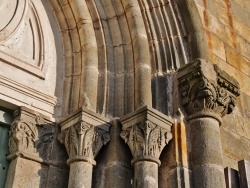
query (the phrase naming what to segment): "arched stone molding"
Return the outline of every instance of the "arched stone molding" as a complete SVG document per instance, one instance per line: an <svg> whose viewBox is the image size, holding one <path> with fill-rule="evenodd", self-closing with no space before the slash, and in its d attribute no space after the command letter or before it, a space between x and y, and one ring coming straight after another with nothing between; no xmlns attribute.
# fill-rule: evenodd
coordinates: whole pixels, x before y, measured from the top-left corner
<svg viewBox="0 0 250 188"><path fill-rule="evenodd" d="M187 35L182 22L181 14L175 2L165 2L157 1L151 4L144 0L136 1L135 0L111 1L97 0L79 1L56 1L50 2L53 8L61 30L64 43L65 74L64 89L64 110L63 114L67 114L84 105L94 111L109 117L122 116L131 112L145 105L152 106L167 114L166 103L164 100L167 95L171 95L171 84L172 77L168 76L171 71L175 71L182 64L186 64L188 61L187 43L185 39ZM161 58L159 54L164 54Z"/></svg>
<svg viewBox="0 0 250 188"><path fill-rule="evenodd" d="M205 30L202 21L201 15L198 8L195 0L185 0L181 1L177 1L177 4L181 12L183 16L184 23L188 33L188 41L189 45L190 61L194 60L198 58L201 58L205 60L209 60L209 52L208 43Z"/></svg>
<svg viewBox="0 0 250 188"><path fill-rule="evenodd" d="M87 1L87 7L84 1L53 1L51 4L53 8L61 29L64 43L64 48L66 77L64 86L65 96L64 114L74 111L80 106L86 106L96 112L96 104L98 104L97 111L102 114L112 116L122 114L133 111L136 105L139 107L146 104L151 105L151 97L150 64L149 51L146 33L138 3L135 1L118 3L111 2L105 2L105 7L101 3L97 3L93 1ZM96 80L99 72L99 81L98 86L92 82ZM111 17L119 17L124 16L119 22ZM115 7L118 6L122 9L121 13L114 12L114 10L120 10ZM126 93L126 100L119 100L123 97L123 93ZM123 66L127 66L128 60L132 60L128 64L128 68L124 70ZM97 41L98 47L98 55L95 46ZM130 84L129 89L125 91L128 84ZM113 13L107 10L113 8ZM122 91L117 91L119 85ZM130 18L126 19L125 12ZM133 52L133 45L137 46ZM124 77L128 79L124 84ZM122 74L127 71L127 76ZM146 80L142 85L141 80ZM126 28L122 29L122 23ZM97 62L99 70L96 70ZM128 99L129 101L128 107L126 107ZM139 64L134 66L133 62ZM135 82L134 75L138 81ZM98 90L98 97L95 96ZM137 3L136 8L133 5ZM111 27L115 29L112 32ZM120 108L117 113L117 107ZM124 57L123 61L120 56ZM135 16L136 19L131 19ZM134 73L136 68L136 74ZM114 86L113 82L116 82Z"/></svg>
<svg viewBox="0 0 250 188"><path fill-rule="evenodd" d="M86 106L95 111L96 106L97 84L98 73L97 68L98 61L97 56L96 42L94 34L93 25L85 1L49 1L52 7L60 28L63 41L64 55L65 72L64 85L64 95L63 114L67 114L79 108L79 106Z"/></svg>

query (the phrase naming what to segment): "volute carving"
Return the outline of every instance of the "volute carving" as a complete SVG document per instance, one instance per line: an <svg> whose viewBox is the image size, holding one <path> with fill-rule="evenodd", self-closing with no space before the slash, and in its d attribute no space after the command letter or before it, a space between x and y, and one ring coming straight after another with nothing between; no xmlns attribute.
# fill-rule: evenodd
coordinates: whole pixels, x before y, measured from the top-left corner
<svg viewBox="0 0 250 188"><path fill-rule="evenodd" d="M232 112L235 106L236 102L235 103L236 97L240 95L239 89L239 85L236 80L228 75L223 71L213 65L207 63L201 60L198 60L179 70L179 77L178 79L182 105L185 109L188 115L199 114L215 114L221 117Z"/></svg>
<svg viewBox="0 0 250 188"><path fill-rule="evenodd" d="M146 122L139 123L126 129L122 131L121 136L129 146L131 151L134 158L134 159L139 158L144 158L147 156L152 157L158 159L163 149L168 143L172 138L172 133L165 129L149 121L144 121Z"/></svg>
<svg viewBox="0 0 250 188"><path fill-rule="evenodd" d="M96 126L91 125L85 122L81 122L69 127L66 131L62 132L59 136L59 140L60 142L65 144L66 149L69 156L69 159L75 158L78 156L82 156L86 160L93 161L96 156L103 145L105 145L110 141L110 137L109 133L102 129Z"/></svg>

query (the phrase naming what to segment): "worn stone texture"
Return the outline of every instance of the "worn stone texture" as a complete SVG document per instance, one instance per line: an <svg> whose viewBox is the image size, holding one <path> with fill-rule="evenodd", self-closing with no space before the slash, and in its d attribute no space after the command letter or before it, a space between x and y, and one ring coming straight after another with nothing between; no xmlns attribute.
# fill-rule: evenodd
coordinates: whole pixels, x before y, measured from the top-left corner
<svg viewBox="0 0 250 188"><path fill-rule="evenodd" d="M63 188L67 188L68 186L69 172L67 168L65 169L60 167L56 167L52 165L50 165L48 171L48 176L46 186L48 188L56 188L60 187Z"/></svg>
<svg viewBox="0 0 250 188"><path fill-rule="evenodd" d="M25 187L29 188L40 187L46 187L47 178L48 174L48 167L41 165L40 163L21 158L15 158L10 164L9 170L8 173L8 178L7 178L5 187L7 188L18 187Z"/></svg>
<svg viewBox="0 0 250 188"><path fill-rule="evenodd" d="M212 63L217 64L229 74L238 80L241 87L242 94L237 101L237 107L230 116L224 117L221 129L222 137L222 143L224 159L223 161L224 167L230 167L234 169L238 169L237 162L238 160L245 159L249 160L249 152L250 142L249 131L250 127L248 122L249 120L249 106L250 92L248 84L250 80L250 72L249 68L250 62L249 50L250 46L249 35L250 31L249 18L249 7L250 3L248 1L240 0L224 0L220 1L216 0L195 0L195 5L198 9L199 13L205 33L206 39L206 45L209 50L209 58Z"/></svg>
<svg viewBox="0 0 250 188"><path fill-rule="evenodd" d="M111 128L111 142L103 146L96 158L97 165L93 169L92 187L132 187L131 181L134 177L133 168L130 162L132 158L131 152L120 136L121 130L119 119L138 110L141 106L149 106L162 113L177 120L170 130L174 137L163 150L159 158L162 164L159 169L159 187L192 187L193 183L192 168L192 128L187 121L189 113L183 110L179 97L180 93L177 82L176 72L181 68L197 59L202 59L209 63L210 67L215 64L239 82L241 95L236 99L235 107L232 113L224 116L221 122L217 139L221 141L223 157L222 161L223 167L239 171L238 160L250 160L250 128L249 124L250 114L250 65L250 4L249 0L108 0L24 0L20 1L12 0L0 0L0 107L4 107L14 110L20 106L24 106L34 111L31 120L12 125L12 141L19 138L14 134L22 133L22 144L10 151L15 154L8 158L12 160L9 170L12 174L25 161L37 174L30 174L35 177L29 182L28 171L24 173L26 180L19 182L26 186L40 187L38 181L42 182L42 187L67 187L69 175L69 168L66 163L69 157L65 147L57 139L61 132L60 125L56 124L81 107L88 109L104 118L116 119ZM39 127L35 119L37 114L46 116L50 123ZM17 128L23 125L28 136ZM38 128L34 131L27 131L28 126ZM204 160L209 145L201 155ZM214 158L207 157L208 162ZM16 178L10 180L17 183ZM180 110L183 114L180 119ZM67 128L63 126L62 131Z"/></svg>
<svg viewBox="0 0 250 188"><path fill-rule="evenodd" d="M92 183L93 181L93 187L97 188L102 187L119 187L124 188L132 186L133 171L131 164L132 156L130 153L129 147L125 144L123 140L120 136L122 130L122 126L119 119L117 118L111 121L110 135L112 142L110 142L105 146L100 151L96 158L97 165L94 167L93 178Z"/></svg>

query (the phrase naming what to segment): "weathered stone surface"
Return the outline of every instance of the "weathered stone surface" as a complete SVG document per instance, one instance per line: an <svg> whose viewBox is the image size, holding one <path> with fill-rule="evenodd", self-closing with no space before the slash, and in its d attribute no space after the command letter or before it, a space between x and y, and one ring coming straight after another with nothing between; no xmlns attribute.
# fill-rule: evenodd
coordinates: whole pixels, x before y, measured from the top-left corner
<svg viewBox="0 0 250 188"><path fill-rule="evenodd" d="M49 188L58 188L58 187L62 188L66 188L68 187L68 183L69 173L68 169L64 168L56 167L51 165L50 167L49 165L47 181L46 187Z"/></svg>
<svg viewBox="0 0 250 188"><path fill-rule="evenodd" d="M25 187L29 188L40 187L46 187L47 178L48 172L48 167L40 164L36 162L18 157L18 158L15 159L11 161L8 173L5 187L7 188L18 187Z"/></svg>
<svg viewBox="0 0 250 188"><path fill-rule="evenodd" d="M225 115L231 113L235 107L235 103L236 97L240 95L238 82L216 66L214 66L199 59L182 68L178 72L178 78L181 98L182 104L185 109L187 114L191 117L188 118L194 118L191 116L201 116L205 115L212 116L219 118L219 119Z"/></svg>
<svg viewBox="0 0 250 188"><path fill-rule="evenodd" d="M202 186L214 188L219 186L220 188L225 186L224 174L224 170L222 164L222 148L220 138L219 122L212 118L201 118L195 119L190 121L191 130L192 154L191 152L192 158L192 170L194 186L197 187L202 187Z"/></svg>
<svg viewBox="0 0 250 188"><path fill-rule="evenodd" d="M52 143L54 139L54 135L55 131L52 123L49 118L29 109L24 107L21 107L15 111L14 116L14 120L10 128L10 132L9 147L10 155L7 157L11 160L17 156L23 155L29 158L29 156L32 160L41 161L49 161L52 147Z"/></svg>
<svg viewBox="0 0 250 188"><path fill-rule="evenodd" d="M222 144L221 146L220 130L219 126L221 122L221 117L232 112L236 103L236 98L240 95L238 82L216 66L207 63L201 60L197 60L178 70L178 78L181 98L180 99L185 110L188 115L189 126L191 127L192 163L192 170L194 187L225 187L225 183L223 165Z"/></svg>
<svg viewBox="0 0 250 188"><path fill-rule="evenodd" d="M151 162L139 161L134 164L134 176L133 185L134 187L143 188L149 188L153 187L158 188L158 164L154 162Z"/></svg>
<svg viewBox="0 0 250 188"><path fill-rule="evenodd" d="M227 163L224 163L224 166L228 165L228 166L237 170L238 170L238 166L237 162L241 160L243 158L247 160L249 160L249 153L250 155L249 146L249 141L245 138L235 133L234 133L227 129L222 127L221 129L221 133L222 147L224 155L229 158L229 162L227 159Z"/></svg>
<svg viewBox="0 0 250 188"><path fill-rule="evenodd" d="M92 180L92 172L93 166L91 163L87 162L77 161L79 162L74 162L70 164L69 185L68 183L68 187L71 188L80 188L82 187L91 188Z"/></svg>
<svg viewBox="0 0 250 188"><path fill-rule="evenodd" d="M192 185L192 171L182 166L174 165L176 166L171 166L163 168L160 169L159 174L159 188L168 188L177 187L182 186L180 187L190 188Z"/></svg>
<svg viewBox="0 0 250 188"><path fill-rule="evenodd" d="M123 132L119 135L123 138L130 148L133 158L131 162L134 167L134 173L133 186L143 188L143 187L147 188L152 187L158 187L158 167L161 163L159 157L163 149L168 143L172 138L171 128L173 121L171 118L149 107L145 106L134 112L126 116L121 120Z"/></svg>
<svg viewBox="0 0 250 188"><path fill-rule="evenodd" d="M6 101L12 104L8 107L13 110L18 106L23 105L49 116L53 122L58 122L83 105L104 117L120 117L133 112L143 105L151 106L164 114L174 115L181 103L173 90L177 90L175 86L176 71L189 62L197 58L202 58L213 64L217 64L231 76L237 79L243 93L236 101L222 97L219 88L224 88L231 99L230 87L225 89L226 81L220 86L218 82L204 81L199 82L208 85L210 97L195 97L196 89L190 90L198 107L194 110L191 103L187 105L190 113L197 112L205 106L207 112L206 116L224 115L231 111L231 107L236 105L232 114L224 116L220 127L223 152L223 166L238 169L237 160L250 159L250 134L249 122L250 102L250 68L250 37L249 0L156 0L152 1L144 0L92 0L88 1L76 0L39 1L35 0L0 0L0 103L1 108ZM46 124L39 124L34 120L23 121L13 124L11 138L12 147L10 159L14 161L19 156L61 169L65 169L67 154L65 148L59 144L53 132L54 127ZM128 186L132 174L128 165L133 155L126 155L130 146L124 147L117 138L117 144L107 145L101 149L96 159L98 163L96 170L103 173L103 179L116 175L114 168L120 173L116 180L104 181L108 186L119 185L119 180ZM171 144L171 148L165 148L164 157L169 157L169 164L165 161L163 166L176 175L172 181L184 179L179 168L188 168L187 161L192 157L192 150L181 141L187 139L187 145L191 143L193 137L177 133L179 141L177 145ZM170 170L169 166L176 168L176 172ZM207 92L206 88L197 95ZM19 139L16 132L22 133ZM162 148L157 148L158 154ZM186 148L187 156L183 152ZM139 131L145 131L139 127ZM146 133L151 132L147 128ZM170 182L174 186L179 185ZM161 183L165 180L159 179Z"/></svg>
<svg viewBox="0 0 250 188"><path fill-rule="evenodd" d="M186 187L188 188L192 186L192 178L191 163L190 165L191 158L189 157L191 153L190 142L190 134L191 130L186 121L184 121L184 117L182 113L179 109L175 118L175 122L172 128L173 138L170 142L164 149L160 157L161 162L161 166L159 168L159 187Z"/></svg>
<svg viewBox="0 0 250 188"><path fill-rule="evenodd" d="M173 121L167 116L151 108L147 107L144 107L124 117L121 121L123 128L123 132L122 130L121 136L129 146L131 151L134 158L131 163L141 160L148 158L148 160L157 160L160 166L159 157L161 152L165 146L172 138L171 128Z"/></svg>
<svg viewBox="0 0 250 188"><path fill-rule="evenodd" d="M111 120L111 126L110 131L111 141L107 145L102 148L96 158L97 166L94 167L93 178L93 184L92 186L97 188L100 187L124 187L124 188L132 186L131 182L133 171L131 164L132 156L129 149L128 145L124 143L124 140L120 136L121 130L122 132L122 127L119 119L118 118Z"/></svg>
<svg viewBox="0 0 250 188"><path fill-rule="evenodd" d="M93 188L106 187L116 187L127 188L132 187L132 183L133 175L131 167L128 167L118 163L113 163L112 165L102 166L96 167L94 168L92 184L94 184L92 186Z"/></svg>
<svg viewBox="0 0 250 188"><path fill-rule="evenodd" d="M62 131L58 137L59 141L65 145L68 155L69 155L68 164L72 162L79 161L84 160L82 161L89 162L95 164L94 159L103 145L105 145L110 141L109 128L110 127L109 120L85 108L81 108L73 113L63 120L61 121L60 126Z"/></svg>

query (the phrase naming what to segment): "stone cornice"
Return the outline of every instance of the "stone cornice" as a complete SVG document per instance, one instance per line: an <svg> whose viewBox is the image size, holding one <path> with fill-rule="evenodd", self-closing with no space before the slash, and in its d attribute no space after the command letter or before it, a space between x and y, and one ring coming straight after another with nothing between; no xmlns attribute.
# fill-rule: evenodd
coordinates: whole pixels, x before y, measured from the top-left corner
<svg viewBox="0 0 250 188"><path fill-rule="evenodd" d="M85 108L81 108L64 119L63 119L60 124L62 132L60 133L58 138L60 142L64 144L66 148L69 158L67 162L69 164L76 161L85 161L91 163L94 165L97 163L94 160L94 159L103 145L105 145L110 141L109 128L110 128L109 119L105 118L100 115L93 112Z"/></svg>
<svg viewBox="0 0 250 188"><path fill-rule="evenodd" d="M121 136L129 146L133 156L132 164L138 161L152 161L157 163L160 165L159 157L163 149L168 143L172 138L171 127L174 121L169 117L151 108L147 107L144 107L122 118L121 122L123 127L123 132L122 130Z"/></svg>
<svg viewBox="0 0 250 188"><path fill-rule="evenodd" d="M230 76L225 72L219 69L218 66L207 63L200 59L198 59L185 66L178 71L178 79L181 102L188 115L190 119L200 116L210 116L219 120L226 114L230 114L235 106L236 97L240 95L238 82L234 78Z"/></svg>

